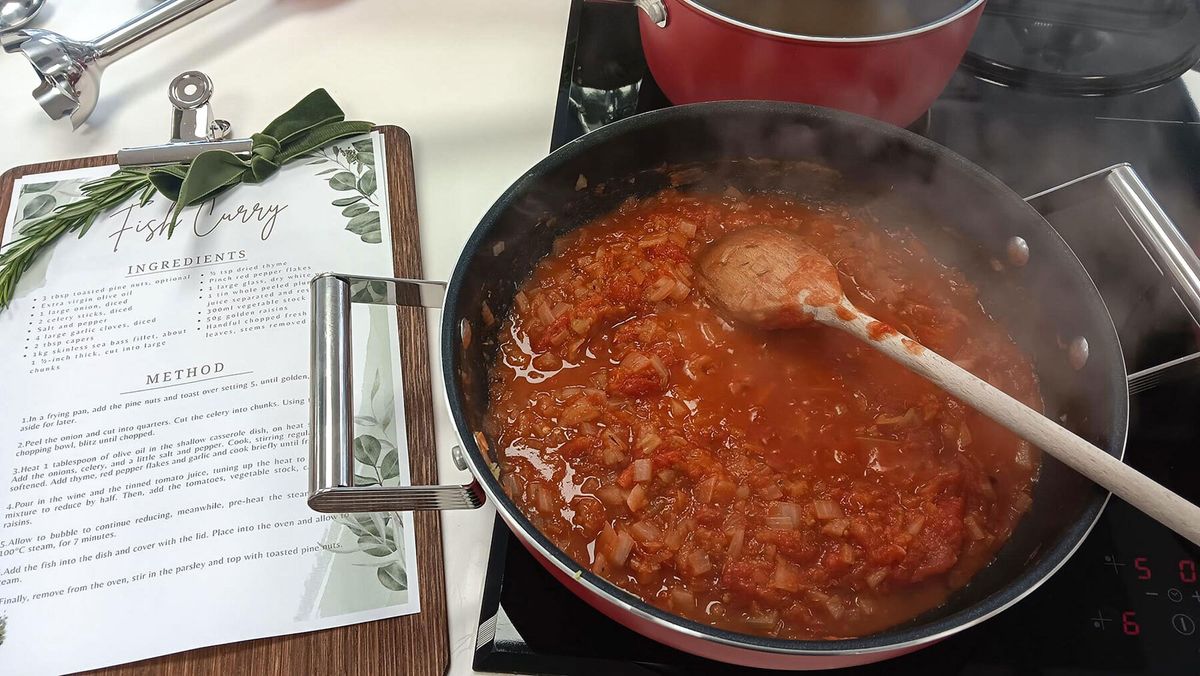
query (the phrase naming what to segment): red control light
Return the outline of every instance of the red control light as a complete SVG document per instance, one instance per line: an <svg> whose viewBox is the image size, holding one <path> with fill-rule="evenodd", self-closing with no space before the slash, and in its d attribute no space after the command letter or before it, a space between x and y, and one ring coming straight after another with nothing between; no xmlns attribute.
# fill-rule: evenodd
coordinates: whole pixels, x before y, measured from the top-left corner
<svg viewBox="0 0 1200 676"><path fill-rule="evenodd" d="M1136 614L1132 611L1126 611L1121 614L1121 624L1123 632L1127 635L1136 636L1140 634L1140 625L1137 623L1135 618Z"/></svg>

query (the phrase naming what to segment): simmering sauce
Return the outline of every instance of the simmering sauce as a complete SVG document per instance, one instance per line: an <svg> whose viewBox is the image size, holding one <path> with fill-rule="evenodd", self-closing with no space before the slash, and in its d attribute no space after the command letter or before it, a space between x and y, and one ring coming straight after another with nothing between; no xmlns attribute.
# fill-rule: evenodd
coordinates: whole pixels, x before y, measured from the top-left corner
<svg viewBox="0 0 1200 676"><path fill-rule="evenodd" d="M498 358L492 370L489 429L504 488L537 527L581 565L667 611L729 630L794 639L856 637L895 625L938 605L992 559L1028 506L1040 459L1034 448L848 335L819 325L793 331L760 331L724 320L694 286L693 263L707 244L726 233L757 223L794 231L835 264L849 301L875 317L1039 410L1042 404L1030 361L977 302L976 291L960 272L937 263L910 232L890 233L840 208L807 204L779 195L746 196L732 189L720 196L668 192L633 201L561 238L517 294L512 313L501 320Z"/></svg>

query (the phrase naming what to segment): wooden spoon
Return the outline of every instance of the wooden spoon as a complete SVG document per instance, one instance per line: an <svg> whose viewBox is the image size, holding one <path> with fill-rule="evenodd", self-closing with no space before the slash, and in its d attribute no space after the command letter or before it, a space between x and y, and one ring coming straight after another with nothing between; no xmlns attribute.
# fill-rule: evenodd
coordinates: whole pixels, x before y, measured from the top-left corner
<svg viewBox="0 0 1200 676"><path fill-rule="evenodd" d="M707 295L728 317L763 328L785 329L818 323L845 331L923 377L1061 461L1192 542L1200 546L1200 508L947 359L855 308L845 297L835 268L824 255L807 245L798 235L773 228L755 225L728 235L711 244L700 256L698 270L701 284Z"/></svg>

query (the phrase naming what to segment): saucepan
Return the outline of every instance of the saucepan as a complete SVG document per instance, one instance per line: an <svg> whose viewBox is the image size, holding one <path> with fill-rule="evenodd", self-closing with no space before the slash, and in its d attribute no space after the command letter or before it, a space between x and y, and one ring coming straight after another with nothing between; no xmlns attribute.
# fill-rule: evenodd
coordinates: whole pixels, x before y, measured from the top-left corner
<svg viewBox="0 0 1200 676"><path fill-rule="evenodd" d="M636 0L640 13L640 30L647 63L663 93L675 104L734 99L764 99L803 102L859 113L903 126L911 123L924 113L945 87L964 54L984 10L984 0L681 0Z"/></svg>
<svg viewBox="0 0 1200 676"><path fill-rule="evenodd" d="M800 195L811 188L802 177L755 169L778 166L769 160L817 164L837 170L842 178L820 189L842 191L847 200L867 200L881 221L911 228L940 260L961 269L979 289L981 301L1035 362L1048 415L1114 456L1122 456L1128 427L1129 387L1118 336L1102 299L1080 262L1043 216L997 179L945 148L902 129L854 114L797 104L745 101L679 106L622 120L566 144L525 173L491 207L466 243L449 283L380 279L389 292L379 303L441 308L441 371L449 410L460 444L454 457L475 479L467 486L355 487L353 482L350 309L351 285L369 278L329 273L313 279L310 507L327 512L470 508L490 500L514 535L571 591L623 625L657 641L708 658L755 667L793 669L842 667L890 658L926 646L995 615L1030 593L1066 561L1098 518L1109 494L1049 457L1045 456L1030 509L995 559L941 606L897 627L859 638L821 641L786 640L729 632L679 617L629 594L570 558L533 525L502 489L503 459L487 438L488 372L495 355L497 322L484 320L486 311L502 318L513 303L516 290L559 237L632 196L650 195L679 180L672 167L701 165L711 169L691 174L746 192L784 191ZM1153 242L1182 241L1128 167L1119 167L1109 181L1135 226Z"/></svg>

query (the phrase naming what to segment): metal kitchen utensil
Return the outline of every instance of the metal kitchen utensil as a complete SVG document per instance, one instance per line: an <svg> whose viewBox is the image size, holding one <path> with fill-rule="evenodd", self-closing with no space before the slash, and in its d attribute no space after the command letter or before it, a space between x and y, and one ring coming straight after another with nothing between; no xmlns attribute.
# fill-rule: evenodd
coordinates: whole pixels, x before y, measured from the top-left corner
<svg viewBox="0 0 1200 676"><path fill-rule="evenodd" d="M33 90L33 96L52 119L70 118L74 129L79 127L92 113L98 100L101 74L107 66L143 46L227 4L233 0L168 0L92 41L75 41L54 32L40 29L26 29L0 35L0 43L7 53L24 53L41 79L41 83Z"/></svg>
<svg viewBox="0 0 1200 676"><path fill-rule="evenodd" d="M200 71L187 71L173 79L168 90L168 96L173 106L171 140L165 144L122 149L117 152L117 162L121 167L171 164L190 161L203 152L210 150L223 150L238 154L249 154L252 148L252 139L227 139L232 129L228 121L216 118L209 103L214 89L211 79Z"/></svg>
<svg viewBox="0 0 1200 676"><path fill-rule="evenodd" d="M353 443L353 385L350 367L352 363L351 302L436 309L441 309L446 286L444 282L408 279L381 278L325 273L311 281L310 426L309 507L320 512L418 511L479 508L486 497L476 480L464 485L405 486L355 486ZM380 300L351 300L353 284L382 284L386 291Z"/></svg>
<svg viewBox="0 0 1200 676"><path fill-rule="evenodd" d="M17 29L25 25L37 15L45 4L45 0L1 0L0 5L0 32L4 32Z"/></svg>

